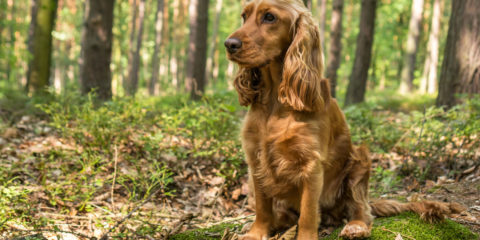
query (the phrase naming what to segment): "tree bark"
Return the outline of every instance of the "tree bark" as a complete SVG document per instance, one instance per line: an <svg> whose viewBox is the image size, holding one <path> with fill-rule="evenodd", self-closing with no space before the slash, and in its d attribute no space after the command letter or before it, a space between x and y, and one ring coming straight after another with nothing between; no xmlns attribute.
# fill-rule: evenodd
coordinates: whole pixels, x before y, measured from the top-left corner
<svg viewBox="0 0 480 240"><path fill-rule="evenodd" d="M424 69L421 81L420 91L423 93L427 93L434 94L437 90L437 70L439 54L439 39L441 19L441 0L433 0L433 13L428 43L427 56L425 62Z"/></svg>
<svg viewBox="0 0 480 240"><path fill-rule="evenodd" d="M369 66L371 61L372 49L374 38L374 25L375 21L377 0L362 0L361 8L360 31L357 38L356 51L352 73L350 76L349 83L345 99L345 106L357 103L363 102L365 94Z"/></svg>
<svg viewBox="0 0 480 240"><path fill-rule="evenodd" d="M436 102L437 106L442 106L449 108L461 101L455 94L476 94L480 93L480 1L476 0L464 0L460 1L456 0L452 2L452 13L450 19L447 39L442 66L442 69L439 84L439 93Z"/></svg>
<svg viewBox="0 0 480 240"><path fill-rule="evenodd" d="M111 71L110 67L112 48L112 36L114 0L88 0L85 25L85 33L82 42L82 50L83 62L80 73L82 94L86 94L95 90L95 92L100 100L108 100L112 98L111 75Z"/></svg>
<svg viewBox="0 0 480 240"><path fill-rule="evenodd" d="M320 34L320 38L322 46L322 47L325 51L325 38L326 12L326 0L318 0L317 3L317 8L319 15L319 22Z"/></svg>
<svg viewBox="0 0 480 240"><path fill-rule="evenodd" d="M412 7L412 14L410 19L406 51L404 58L404 62L402 71L401 76L400 93L407 93L412 91L413 89L414 72L415 68L416 58L421 31L422 17L424 2L424 0L413 0Z"/></svg>
<svg viewBox="0 0 480 240"><path fill-rule="evenodd" d="M132 71L133 64L135 52L135 39L137 35L137 31L138 19L137 15L138 9L138 2L137 0L133 0L132 9L132 17L130 25L131 25L131 30L129 38L129 45L127 69L126 77L123 78L122 86L126 95L130 95L131 89L130 89L132 84L131 83L130 74Z"/></svg>
<svg viewBox="0 0 480 240"><path fill-rule="evenodd" d="M333 6L331 24L331 33L327 66L326 77L330 80L331 90L331 94L334 98L336 95L337 75L337 71L340 65L341 58L342 42L342 26L343 6L344 0L334 0L332 4Z"/></svg>
<svg viewBox="0 0 480 240"><path fill-rule="evenodd" d="M16 12L16 6L13 1L9 1L7 4L10 8L10 12L8 20L9 24L9 41L10 49L15 49L16 42L16 38L15 33L17 24L15 20ZM35 7L37 4L33 0L31 9L32 19L30 26L29 32L28 49L31 53L33 50L33 33L34 27L36 23L36 17L37 11ZM9 80L11 79L12 61L9 60L14 56L14 51L8 51L6 55L7 56L6 71L6 79ZM27 79L28 77L28 71L27 73ZM23 84L19 84L20 86Z"/></svg>
<svg viewBox="0 0 480 240"><path fill-rule="evenodd" d="M6 11L8 11L8 6L6 2L6 0L0 0L0 36L0 45L4 42L3 35L3 31L5 27L6 21Z"/></svg>
<svg viewBox="0 0 480 240"><path fill-rule="evenodd" d="M26 90L35 94L46 93L46 88L49 84L51 61L52 39L52 32L54 24L57 6L57 0L36 0L36 7L31 7L36 11L32 13L32 21L31 25L32 37L29 41L29 47L32 58L29 62L28 68L27 83Z"/></svg>
<svg viewBox="0 0 480 240"><path fill-rule="evenodd" d="M144 23L145 9L145 0L140 0L138 11L138 15L139 27L137 35L136 45L133 51L132 59L129 74L128 80L128 84L126 90L127 95L131 96L135 95L138 89L139 74L140 62L140 52L142 44L143 36Z"/></svg>
<svg viewBox="0 0 480 240"><path fill-rule="evenodd" d="M215 18L213 25L213 27L212 40L208 57L207 62L207 73L206 80L210 79L214 81L215 81L213 71L214 61L214 57L217 46L218 39L217 39L220 20L222 6L223 0L217 0L216 8L215 11L216 11Z"/></svg>
<svg viewBox="0 0 480 240"><path fill-rule="evenodd" d="M186 90L189 92L192 99L196 100L200 99L203 94L206 82L205 83L206 52L207 48L208 18L208 5L209 1L205 0L191 0L189 9L190 19L190 32L188 56L187 73L187 79Z"/></svg>
<svg viewBox="0 0 480 240"><path fill-rule="evenodd" d="M159 76L160 59L159 56L160 48L162 43L163 25L163 16L164 4L164 0L157 0L157 8L155 20L155 44L154 51L152 59L152 75L151 80L149 84L149 94L151 95L155 95L155 86L158 82Z"/></svg>

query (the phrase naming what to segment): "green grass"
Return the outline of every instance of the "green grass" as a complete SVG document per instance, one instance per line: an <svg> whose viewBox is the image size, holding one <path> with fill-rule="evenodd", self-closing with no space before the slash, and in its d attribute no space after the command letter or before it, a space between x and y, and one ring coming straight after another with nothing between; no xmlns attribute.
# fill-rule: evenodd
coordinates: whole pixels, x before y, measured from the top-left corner
<svg viewBox="0 0 480 240"><path fill-rule="evenodd" d="M397 234L401 234L403 239L409 239L413 238L419 240L475 240L479 238L479 236L469 230L469 229L462 225L449 220L444 221L439 223L431 224L421 220L418 216L412 213L406 213L396 216L384 218L376 218L372 230L372 234L369 240L376 240L395 239ZM241 225L220 225L209 228L192 230L170 237L171 240L212 240L221 239L221 238L226 227L236 230L241 228ZM337 237L343 227L339 227L330 235L322 239L328 240L341 239L341 238Z"/></svg>

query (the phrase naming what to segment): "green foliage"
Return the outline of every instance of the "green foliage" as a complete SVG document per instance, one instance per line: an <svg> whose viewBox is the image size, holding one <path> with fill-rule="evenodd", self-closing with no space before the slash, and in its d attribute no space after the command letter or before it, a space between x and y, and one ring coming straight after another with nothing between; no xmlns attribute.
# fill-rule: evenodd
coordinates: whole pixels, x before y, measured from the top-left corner
<svg viewBox="0 0 480 240"><path fill-rule="evenodd" d="M370 184L370 195L373 197L377 197L382 194L389 192L396 189L401 184L401 179L396 172L391 170L383 168L379 166L374 168L369 182Z"/></svg>
<svg viewBox="0 0 480 240"><path fill-rule="evenodd" d="M217 159L222 175L228 178L237 175L230 171L243 164L243 156L238 135L240 120L241 109L232 93L205 96L202 101L197 102L189 101L187 96L183 95L158 99L146 99L142 100L125 98L118 98L104 104L99 105L94 102L94 97L90 95L86 98L70 95L39 106L50 118L50 125L59 130L64 137L73 139L79 145L97 152L112 154L114 146L130 145L136 149L132 153L132 157L146 157L153 160L160 159L162 154L172 154L181 160L193 159Z"/></svg>
<svg viewBox="0 0 480 240"><path fill-rule="evenodd" d="M402 124L400 123L392 122L392 120L386 116L378 113L378 110L372 105L365 104L363 105L359 105L348 107L344 111L351 130L352 140L355 143L367 144L373 152L389 152L394 145L395 145L402 135L401 128L391 126L394 124Z"/></svg>
<svg viewBox="0 0 480 240"><path fill-rule="evenodd" d="M431 179L436 176L447 174L442 172L432 172L431 168L441 163L446 164L452 170L447 173L453 176L466 167L471 166L470 161L475 158L475 151L480 146L480 142L478 138L480 117L480 97L465 99L465 103L458 105L447 111L433 106L426 108L422 111L412 111L408 113L385 111L381 102L374 104L363 104L349 107L345 109L345 114L351 128L352 141L358 144L367 144L373 152L382 153L396 152L402 155L406 164L402 167L401 173L408 175L413 172L420 180ZM393 101L385 100L382 104L391 105ZM413 105L419 105L414 100Z"/></svg>
<svg viewBox="0 0 480 240"><path fill-rule="evenodd" d="M93 95L89 95L87 99L83 99L77 95L62 97L56 101L45 105L41 105L40 108L51 117L51 125L61 131L65 137L72 137L80 145L109 151L109 146L119 144L126 140L131 133L131 128L140 128L144 122L145 111L138 103L131 99L126 98L118 99L112 102L108 102L100 106L96 106Z"/></svg>
<svg viewBox="0 0 480 240"><path fill-rule="evenodd" d="M410 119L411 130L405 133L405 140L398 146L415 153L411 160L410 165L404 166L404 170L408 170L417 162L426 162L426 166L419 172L421 179L431 178L436 173L429 170L439 162L445 163L452 170L447 173L451 176L455 176L461 169L472 165L468 162L475 158L475 151L480 147L480 143L478 133L480 133L480 97L466 99L464 104L458 105L446 111L440 108L431 107L427 109L422 113L418 112L411 112Z"/></svg>
<svg viewBox="0 0 480 240"><path fill-rule="evenodd" d="M0 230L2 230L5 223L18 215L21 215L17 217L23 218L28 217L29 213L28 202L28 195L29 191L20 187L16 186L9 186L11 185L4 181L3 186L0 186Z"/></svg>

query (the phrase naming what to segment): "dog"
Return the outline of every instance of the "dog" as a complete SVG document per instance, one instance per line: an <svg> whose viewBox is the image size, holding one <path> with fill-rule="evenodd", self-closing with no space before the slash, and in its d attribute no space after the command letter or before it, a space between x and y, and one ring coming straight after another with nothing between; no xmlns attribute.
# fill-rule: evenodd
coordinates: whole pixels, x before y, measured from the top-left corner
<svg viewBox="0 0 480 240"><path fill-rule="evenodd" d="M243 25L228 37L225 43L228 58L238 64L239 70L233 82L241 105L250 107L244 121L242 133L242 143L249 169L249 177L251 193L254 198L256 217L249 231L241 239L261 240L266 239L274 232L298 224L297 239L302 240L318 239L318 230L320 222L324 225L340 225L345 218L347 223L339 235L350 239L369 237L374 216L388 216L405 211L413 211L419 213L424 219L440 219L445 214L457 211L458 205L428 201L403 204L397 201L387 200L369 203L368 194L368 185L371 163L367 148L353 146L345 118L335 99L330 96L330 87L327 79L322 78L323 66L323 57L318 28L309 11L300 0L254 0L247 3L242 12Z"/></svg>

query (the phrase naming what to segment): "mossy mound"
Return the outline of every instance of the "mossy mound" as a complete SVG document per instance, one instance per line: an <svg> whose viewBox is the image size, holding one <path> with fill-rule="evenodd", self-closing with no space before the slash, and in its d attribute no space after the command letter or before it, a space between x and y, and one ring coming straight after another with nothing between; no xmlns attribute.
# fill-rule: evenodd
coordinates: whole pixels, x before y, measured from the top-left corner
<svg viewBox="0 0 480 240"><path fill-rule="evenodd" d="M469 229L462 225L448 219L439 223L431 224L422 220L416 215L412 213L404 213L397 216L375 219L371 237L367 239L374 240L393 239L400 233L403 239L411 239L440 240L476 240L480 237L469 230ZM341 228L334 231L330 236L323 238L329 240L338 239L337 235L340 233Z"/></svg>
<svg viewBox="0 0 480 240"><path fill-rule="evenodd" d="M372 236L367 239L374 240L394 239L399 233L403 239L432 240L475 240L479 239L479 236L471 231L463 225L456 223L450 220L446 220L439 223L431 224L421 220L417 215L410 213L405 213L400 215L386 218L376 218L374 224L372 231ZM179 240L212 240L221 239L223 233L226 227L234 230L242 228L240 225L228 224L226 225L220 225L205 229L200 229L188 231L171 237L170 239ZM330 235L322 239L330 240L337 239L342 228L338 228Z"/></svg>

